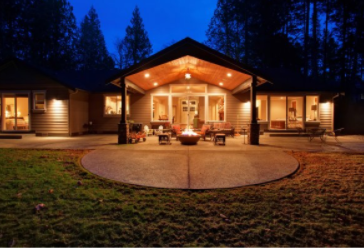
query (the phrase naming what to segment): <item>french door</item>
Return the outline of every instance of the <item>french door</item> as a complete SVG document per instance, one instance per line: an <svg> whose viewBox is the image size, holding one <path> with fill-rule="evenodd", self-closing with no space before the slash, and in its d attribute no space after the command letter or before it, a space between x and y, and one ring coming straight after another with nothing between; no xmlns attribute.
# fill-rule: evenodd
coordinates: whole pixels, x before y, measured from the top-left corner
<svg viewBox="0 0 364 248"><path fill-rule="evenodd" d="M1 103L1 121L2 131L29 131L30 124L29 119L29 94L11 94L5 93L7 94L2 94Z"/></svg>

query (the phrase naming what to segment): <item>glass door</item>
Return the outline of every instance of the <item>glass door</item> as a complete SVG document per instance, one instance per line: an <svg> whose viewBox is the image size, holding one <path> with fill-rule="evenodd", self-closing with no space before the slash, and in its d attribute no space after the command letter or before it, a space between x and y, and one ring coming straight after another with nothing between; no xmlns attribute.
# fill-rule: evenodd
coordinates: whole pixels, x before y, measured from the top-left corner
<svg viewBox="0 0 364 248"><path fill-rule="evenodd" d="M5 117L2 123L2 130L7 131L29 131L29 98L27 94L23 95L4 95L2 107L4 108L2 113L5 113Z"/></svg>
<svg viewBox="0 0 364 248"><path fill-rule="evenodd" d="M275 129L282 130L286 129L286 96L271 96L270 101L270 129Z"/></svg>
<svg viewBox="0 0 364 248"><path fill-rule="evenodd" d="M288 97L288 103L287 110L288 116L287 123L287 129L303 129L303 97Z"/></svg>

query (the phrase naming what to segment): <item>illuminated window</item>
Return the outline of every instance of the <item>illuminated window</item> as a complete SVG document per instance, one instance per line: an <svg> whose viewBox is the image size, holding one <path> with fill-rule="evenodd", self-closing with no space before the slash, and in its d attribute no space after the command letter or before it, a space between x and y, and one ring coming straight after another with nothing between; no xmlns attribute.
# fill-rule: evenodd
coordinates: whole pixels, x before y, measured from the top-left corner
<svg viewBox="0 0 364 248"><path fill-rule="evenodd" d="M46 110L46 95L45 91L34 91L33 94L33 110L37 110L42 111Z"/></svg>
<svg viewBox="0 0 364 248"><path fill-rule="evenodd" d="M318 103L318 96L307 96L306 99L306 120L307 122L312 121L318 121L318 110L319 112Z"/></svg>
<svg viewBox="0 0 364 248"><path fill-rule="evenodd" d="M257 115L257 120L260 121L267 121L268 111L267 112L268 107L267 102L267 96L265 95L257 95L256 101Z"/></svg>
<svg viewBox="0 0 364 248"><path fill-rule="evenodd" d="M106 96L105 97L105 107L104 114L107 115L121 115L121 111L122 105L121 100L121 96L112 95L108 95ZM126 102L127 100L126 110L126 114L129 115L130 113L129 95L128 97L127 95Z"/></svg>
<svg viewBox="0 0 364 248"><path fill-rule="evenodd" d="M225 97L222 95L218 96L209 96L208 99L209 103L208 107L209 119L211 121L224 121L225 119Z"/></svg>

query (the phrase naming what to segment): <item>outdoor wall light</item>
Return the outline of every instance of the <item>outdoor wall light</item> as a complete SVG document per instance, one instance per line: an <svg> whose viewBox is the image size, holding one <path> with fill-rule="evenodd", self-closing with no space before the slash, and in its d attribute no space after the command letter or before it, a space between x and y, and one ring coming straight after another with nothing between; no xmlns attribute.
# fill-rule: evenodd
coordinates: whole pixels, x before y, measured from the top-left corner
<svg viewBox="0 0 364 248"><path fill-rule="evenodd" d="M155 81L153 85L155 86L158 86L158 83L156 82Z"/></svg>
<svg viewBox="0 0 364 248"><path fill-rule="evenodd" d="M231 73L227 73L227 76L230 77L233 75Z"/></svg>
<svg viewBox="0 0 364 248"><path fill-rule="evenodd" d="M221 86L223 86L223 83L221 82L218 84Z"/></svg>
<svg viewBox="0 0 364 248"><path fill-rule="evenodd" d="M149 72L148 74L147 72L145 75L145 78L149 78L150 76Z"/></svg>

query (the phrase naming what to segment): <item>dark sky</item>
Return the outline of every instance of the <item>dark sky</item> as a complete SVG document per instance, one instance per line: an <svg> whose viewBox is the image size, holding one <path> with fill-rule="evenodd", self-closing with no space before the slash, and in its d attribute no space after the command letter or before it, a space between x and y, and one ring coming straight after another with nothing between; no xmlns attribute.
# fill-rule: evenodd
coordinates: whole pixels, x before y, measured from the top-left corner
<svg viewBox="0 0 364 248"><path fill-rule="evenodd" d="M114 44L117 37L122 38L125 36L125 30L130 21L133 11L136 5L139 7L144 24L147 31L153 47L153 53L163 49L165 45L169 45L173 40L178 41L188 36L200 42L206 41L205 33L217 4L217 0L68 0L74 8L74 13L76 17L78 26L93 4L99 16L101 23L101 28L105 37L107 47L110 53L115 53L115 49Z"/></svg>

